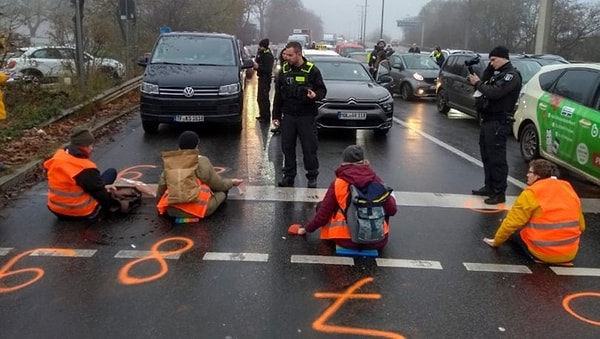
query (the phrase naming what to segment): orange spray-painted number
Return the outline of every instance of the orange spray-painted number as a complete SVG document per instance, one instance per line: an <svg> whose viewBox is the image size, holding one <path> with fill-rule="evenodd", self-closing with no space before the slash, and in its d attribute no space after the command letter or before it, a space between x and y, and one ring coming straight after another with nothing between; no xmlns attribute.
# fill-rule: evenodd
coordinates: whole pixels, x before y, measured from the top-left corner
<svg viewBox="0 0 600 339"><path fill-rule="evenodd" d="M0 283L0 293L12 292L28 286L40 280L43 276L45 272L42 268L37 267L20 269L11 271L10 270L19 260L26 256L27 256L36 251L53 252L60 253L69 256L75 254L75 251L66 249L41 248L24 252L16 256L10 260L0 269L0 282L6 278L29 273L34 275L30 279L19 284L11 286L5 286L4 284Z"/></svg>
<svg viewBox="0 0 600 339"><path fill-rule="evenodd" d="M584 292L580 293L577 293L569 295L563 299L562 305L565 310L570 314L576 318L589 324L597 326L600 326L600 320L593 320L586 318L582 316L578 313L573 310L570 305L571 301L578 298L587 297L596 297L596 298L600 297L600 293L594 292Z"/></svg>
<svg viewBox="0 0 600 339"><path fill-rule="evenodd" d="M373 281L373 278L364 278L351 286L343 293L316 293L313 295L317 298L327 298L338 299L322 313L320 317L315 320L312 325L313 329L322 332L340 334L359 335L397 339L406 338L400 334L380 330L360 328L339 326L325 324L339 309L348 299L381 299L381 294L354 294L354 292L364 285Z"/></svg>
<svg viewBox="0 0 600 339"><path fill-rule="evenodd" d="M192 248L194 244L191 239L183 237L173 237L171 238L164 239L154 244L151 249L151 255L134 260L125 265L120 271L118 276L121 283L127 285L139 284L153 281L162 277L168 272L168 266L164 258L165 256L180 254ZM132 267L147 260L155 260L160 266L159 272L150 276L142 278L133 277L129 275L129 272ZM169 251L159 251L160 246L168 242L174 242L182 242L186 245L180 249Z"/></svg>

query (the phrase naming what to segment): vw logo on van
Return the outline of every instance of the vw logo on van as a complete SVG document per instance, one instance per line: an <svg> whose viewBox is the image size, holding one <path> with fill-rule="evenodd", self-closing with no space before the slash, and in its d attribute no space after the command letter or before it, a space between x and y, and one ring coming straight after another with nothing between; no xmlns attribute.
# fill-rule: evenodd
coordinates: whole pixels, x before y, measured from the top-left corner
<svg viewBox="0 0 600 339"><path fill-rule="evenodd" d="M188 86L183 89L183 93L185 97L192 97L194 94L194 90L193 88Z"/></svg>

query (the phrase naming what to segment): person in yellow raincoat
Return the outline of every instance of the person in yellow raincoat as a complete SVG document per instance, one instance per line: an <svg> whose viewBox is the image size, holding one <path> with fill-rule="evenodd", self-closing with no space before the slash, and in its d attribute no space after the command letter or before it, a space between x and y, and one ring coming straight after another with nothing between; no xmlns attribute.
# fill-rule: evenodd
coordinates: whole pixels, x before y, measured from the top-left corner
<svg viewBox="0 0 600 339"><path fill-rule="evenodd" d="M0 120L5 120L7 117L7 115L4 103L2 88L0 86L0 115ZM6 83L8 79L8 75L2 72L0 72L0 85L1 86L5 84ZM0 172L1 172L8 168L4 165L4 164L0 163Z"/></svg>

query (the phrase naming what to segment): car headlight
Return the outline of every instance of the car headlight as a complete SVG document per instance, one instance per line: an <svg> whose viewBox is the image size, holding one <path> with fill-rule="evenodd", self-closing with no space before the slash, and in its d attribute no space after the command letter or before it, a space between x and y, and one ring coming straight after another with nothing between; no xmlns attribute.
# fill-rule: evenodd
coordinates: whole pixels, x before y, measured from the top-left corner
<svg viewBox="0 0 600 339"><path fill-rule="evenodd" d="M153 94L159 94L159 87L158 85L146 82L142 82L141 87L141 91L142 93Z"/></svg>
<svg viewBox="0 0 600 339"><path fill-rule="evenodd" d="M240 92L240 84L238 83L233 83L235 84L224 85L219 87L219 95L231 95L236 94Z"/></svg>
<svg viewBox="0 0 600 339"><path fill-rule="evenodd" d="M381 105L381 106L385 112L393 111L393 102L388 102L390 103L385 103Z"/></svg>
<svg viewBox="0 0 600 339"><path fill-rule="evenodd" d="M417 73L414 73L413 76L413 78L419 81L423 81L424 79L424 78L421 74Z"/></svg>
<svg viewBox="0 0 600 339"><path fill-rule="evenodd" d="M377 101L381 104L385 103L385 102L390 100L392 98L391 94L387 93L386 95L378 99Z"/></svg>

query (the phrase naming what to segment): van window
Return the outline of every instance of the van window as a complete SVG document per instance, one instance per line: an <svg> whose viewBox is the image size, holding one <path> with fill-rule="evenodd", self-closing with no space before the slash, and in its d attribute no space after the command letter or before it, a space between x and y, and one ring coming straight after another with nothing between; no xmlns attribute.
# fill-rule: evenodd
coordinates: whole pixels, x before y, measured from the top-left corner
<svg viewBox="0 0 600 339"><path fill-rule="evenodd" d="M587 70L567 70L558 81L553 91L553 93L572 100L578 103L588 106L590 98L596 90L598 84L599 74L598 72L594 72Z"/></svg>
<svg viewBox="0 0 600 339"><path fill-rule="evenodd" d="M236 66L238 57L236 56L233 44L235 42L230 39L217 37L189 36L184 35L172 36L165 35L161 37L157 43L154 53L149 63L169 63L195 65Z"/></svg>

